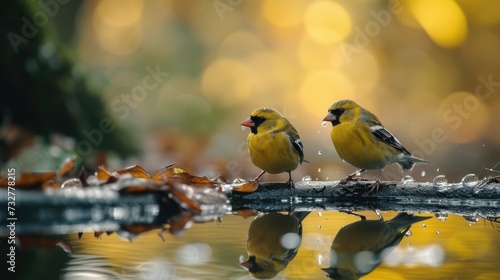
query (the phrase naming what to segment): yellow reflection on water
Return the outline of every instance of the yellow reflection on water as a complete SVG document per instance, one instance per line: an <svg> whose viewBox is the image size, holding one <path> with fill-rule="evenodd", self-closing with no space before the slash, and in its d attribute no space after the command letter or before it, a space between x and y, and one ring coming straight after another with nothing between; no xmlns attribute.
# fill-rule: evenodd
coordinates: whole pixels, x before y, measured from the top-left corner
<svg viewBox="0 0 500 280"><path fill-rule="evenodd" d="M247 258L246 241L249 226L255 217L224 216L221 223L195 224L180 236L173 236L167 233L163 242L157 235L158 229L140 235L131 241L121 238L114 234L97 239L90 233L85 233L81 240L77 240L76 234L70 236L75 255L102 256L103 261L111 265L116 273L123 275L144 275L159 271L183 279L252 279L248 272L239 266L240 261ZM461 217L451 214L443 221L437 219L427 212L415 215L434 217L411 226L411 236L404 237L393 253L397 257L389 262L383 262L362 279L456 279L497 279L498 273L500 234L490 223L480 220L474 224L470 224ZM321 269L328 266L330 247L336 235L343 226L359 221L359 217L337 212L319 212L313 211L303 220L302 242L297 255L277 277L277 279L326 279ZM372 210L358 213L365 216L369 220L379 219ZM385 221L395 218L397 212L381 212ZM439 260L437 254L444 254L444 259Z"/></svg>

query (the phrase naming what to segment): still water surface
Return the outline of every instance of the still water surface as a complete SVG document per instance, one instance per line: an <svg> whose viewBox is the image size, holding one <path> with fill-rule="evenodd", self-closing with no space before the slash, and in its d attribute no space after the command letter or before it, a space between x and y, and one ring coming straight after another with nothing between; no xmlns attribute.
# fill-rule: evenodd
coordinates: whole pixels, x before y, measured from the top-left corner
<svg viewBox="0 0 500 280"><path fill-rule="evenodd" d="M60 248L42 249L32 249L23 251L18 263L16 275L20 279L36 279L43 276L47 279L256 279L240 266L240 262L248 259L247 246L247 239L249 228L255 217L244 218L236 215L225 215L219 222L195 223L188 229L178 236L166 233L163 240L158 234L160 230L152 230L141 234L130 241L119 236L115 233L95 238L92 232L85 232L80 240L75 232L64 237L73 248L73 254L66 254ZM427 216L433 218L414 223L397 246L384 259L380 265L366 275L364 279L500 279L500 225L481 219L472 223L459 216L451 215L437 219L432 213L418 213L417 216ZM334 211L317 212L313 211L302 221L302 236L299 249L295 257L289 255L290 263L273 279L328 279L321 268L326 268L333 261L330 249L334 240L342 227L361 220L357 216ZM378 220L379 218L374 211L356 212L365 216L367 220ZM273 224L269 224L257 230L271 234L276 230ZM383 212L381 214L386 222L398 214L393 211ZM266 248L276 244L267 244ZM377 235L373 233L364 236Z"/></svg>

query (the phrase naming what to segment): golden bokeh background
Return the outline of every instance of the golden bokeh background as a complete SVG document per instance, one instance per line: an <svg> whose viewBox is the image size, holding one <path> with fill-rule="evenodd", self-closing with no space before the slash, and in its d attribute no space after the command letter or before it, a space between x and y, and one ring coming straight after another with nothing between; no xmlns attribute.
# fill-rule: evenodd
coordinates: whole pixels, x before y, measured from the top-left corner
<svg viewBox="0 0 500 280"><path fill-rule="evenodd" d="M500 170L500 131L498 123L500 107L500 2L496 0L224 0L199 1L167 0L92 0L88 1L57 1L59 10L45 25L54 41L45 42L39 53L55 51L51 44L63 47L76 63L69 72L75 78L84 77L87 88L102 100L113 124L123 127L134 135L127 140L140 152L123 158L108 149L104 158L88 156L86 164L93 166L103 162L117 170L136 163L151 172L173 162L194 174L211 177L221 174L229 180L236 178L251 179L260 172L250 161L246 145L248 130L242 130L240 124L258 107L274 107L291 121L300 134L305 147L305 157L310 163L301 166L291 174L296 182L309 175L313 180L340 180L356 169L338 158L329 136L330 128L321 124L329 106L339 99L353 99L377 115L384 125L415 155L430 161L432 165L418 166L410 173L417 181L431 181L438 175L445 175L449 182L459 182L466 174L475 173L481 178L491 175L482 166ZM78 241L75 234L69 238L76 252L72 257L77 263L90 255L102 255L116 275L148 272L140 266L172 264L182 279L200 279L200 273L210 273L217 279L251 277L238 266L238 258L245 255L246 233L251 220L235 216L225 216L221 223L195 224L180 238L167 234L164 244L153 231L141 235L130 243L115 234L96 239L88 232ZM413 236L403 239L400 248L409 250L435 245L445 249L447 259L440 268L419 265L393 268L385 263L365 279L443 279L450 277L469 279L498 279L498 229L483 220L470 225L460 217L451 215L447 221L429 220L424 228L419 224L412 226ZM288 279L325 279L319 268L325 266L330 244L339 228L358 219L339 212L312 213L304 222L304 240L297 257L282 274ZM184 247L197 242L209 245L211 261L193 267L175 258ZM403 175L396 166L387 167L382 180L401 180ZM287 174L263 176L263 181L287 180ZM94 110L91 106L84 108L67 105L85 115ZM38 2L27 0L34 12L43 10ZM68 141L66 149L78 150L78 142ZM101 152L98 142L89 149ZM362 176L369 178L378 175L376 171ZM29 157L39 157L29 149ZM105 139L108 132L100 131Z"/></svg>
<svg viewBox="0 0 500 280"><path fill-rule="evenodd" d="M481 165L492 167L499 162L500 138L494 116L500 107L500 55L500 5L495 1L412 0L370 1L270 1L135 1L101 0L82 3L77 20L79 25L74 40L78 58L93 88L98 88L110 114L137 134L143 154L128 161L138 160L152 170L165 162L175 161L196 172L208 175L222 174L230 178L254 176L258 171L249 161L245 145L247 131L241 131L238 124L258 107L273 107L289 118L299 132L305 145L306 157L311 163L301 167L295 173L294 178L299 181L305 174L319 180L336 180L353 171L353 167L340 161L329 138L329 127L321 127L321 120L330 104L337 100L347 98L353 99L376 114L388 129L395 134L410 151L432 162L432 166L418 166L412 175L418 180L430 181L438 174L445 174L453 182L470 172L486 176ZM133 88L143 83L147 66L169 74L143 97L134 99ZM402 176L396 167L387 168L385 180L397 180ZM129 114L121 116L119 106L129 106ZM129 95L131 105L125 103L124 95ZM266 179L279 181L279 175Z"/></svg>

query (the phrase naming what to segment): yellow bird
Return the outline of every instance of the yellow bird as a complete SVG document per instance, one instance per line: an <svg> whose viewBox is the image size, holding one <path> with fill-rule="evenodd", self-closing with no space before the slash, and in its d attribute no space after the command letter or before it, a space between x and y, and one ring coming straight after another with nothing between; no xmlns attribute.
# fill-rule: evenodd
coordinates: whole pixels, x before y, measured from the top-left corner
<svg viewBox="0 0 500 280"><path fill-rule="evenodd" d="M381 176L386 166L395 163L399 165L403 170L411 170L416 163L429 163L429 162L411 155L411 153L385 128L375 115L351 100L340 100L331 105L323 121L331 122L332 128L330 135L335 148L341 158L360 170L348 176L345 180L350 180L359 172L363 172L369 169L380 169L380 173L372 188L378 188L378 184Z"/></svg>
<svg viewBox="0 0 500 280"><path fill-rule="evenodd" d="M269 279L274 277L287 266L296 255L301 243L302 233L302 228L301 221L311 212L294 212L288 215L279 213L259 214L251 224L248 231L247 243L248 259L239 264L250 273L254 277L260 279Z"/></svg>
<svg viewBox="0 0 500 280"><path fill-rule="evenodd" d="M291 171L295 170L300 162L308 161L304 160L303 145L297 131L288 120L275 110L267 108L260 108L251 113L250 117L240 124L250 128L250 132L247 139L248 148L253 164L263 170L254 180L256 181L266 172L273 174L288 172L289 176L289 183L292 185Z"/></svg>
<svg viewBox="0 0 500 280"><path fill-rule="evenodd" d="M383 260L401 241L412 224L431 218L431 217L414 216L404 213L400 213L395 217L389 221L379 220L365 220L363 216L361 220L342 227L333 240L330 253L330 264L328 268L321 268L330 279L358 279L374 270Z"/></svg>

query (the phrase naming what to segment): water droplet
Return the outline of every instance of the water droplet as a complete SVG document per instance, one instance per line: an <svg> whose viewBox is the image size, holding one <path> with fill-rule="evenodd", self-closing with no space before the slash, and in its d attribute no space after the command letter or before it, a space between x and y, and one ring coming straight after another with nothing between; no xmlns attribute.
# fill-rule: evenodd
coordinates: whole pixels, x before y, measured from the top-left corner
<svg viewBox="0 0 500 280"><path fill-rule="evenodd" d="M283 247L287 249L295 249L299 247L301 242L301 237L299 234L291 232L285 234L280 238L280 242Z"/></svg>
<svg viewBox="0 0 500 280"><path fill-rule="evenodd" d="M321 229L321 225L317 225L317 228L320 229Z"/></svg>
<svg viewBox="0 0 500 280"><path fill-rule="evenodd" d="M448 218L448 214L446 213L436 213L435 216L437 220L442 221L446 221Z"/></svg>
<svg viewBox="0 0 500 280"><path fill-rule="evenodd" d="M436 233L438 235L440 235L440 230L437 230Z"/></svg>
<svg viewBox="0 0 500 280"><path fill-rule="evenodd" d="M235 178L232 183L235 184L241 184L246 183L246 180L241 178Z"/></svg>
<svg viewBox="0 0 500 280"><path fill-rule="evenodd" d="M312 181L312 180L311 176L306 175L306 177L305 175L302 179L303 182L307 182Z"/></svg>
<svg viewBox="0 0 500 280"><path fill-rule="evenodd" d="M423 172L422 170L421 175L423 178L426 174L426 172L424 171Z"/></svg>
<svg viewBox="0 0 500 280"><path fill-rule="evenodd" d="M321 254L319 254L317 258L318 264L319 265L321 266L322 264L323 259L323 255Z"/></svg>
<svg viewBox="0 0 500 280"><path fill-rule="evenodd" d="M99 181L97 177L93 175L89 175L86 180L87 180L88 185L92 186L93 185L98 185L99 183Z"/></svg>
<svg viewBox="0 0 500 280"><path fill-rule="evenodd" d="M195 242L197 243L192 243L185 245L181 247L177 250L177 258L179 262L183 265L193 265L191 266L201 265L209 261L212 254L212 251L209 245L205 243L201 243Z"/></svg>
<svg viewBox="0 0 500 280"><path fill-rule="evenodd" d="M317 154L319 155L322 155L322 151L320 150L319 149Z"/></svg>
<svg viewBox="0 0 500 280"><path fill-rule="evenodd" d="M439 172L440 168L437 168L436 172Z"/></svg>
<svg viewBox="0 0 500 280"><path fill-rule="evenodd" d="M405 234L406 237L411 237L412 235L412 231L410 230L408 230Z"/></svg>
<svg viewBox="0 0 500 280"><path fill-rule="evenodd" d="M463 216L463 217L469 224L469 225L477 223L479 220L479 218L474 215L475 216Z"/></svg>
<svg viewBox="0 0 500 280"><path fill-rule="evenodd" d="M322 127L326 127L328 124L328 122L327 121L323 121L321 124Z"/></svg>
<svg viewBox="0 0 500 280"><path fill-rule="evenodd" d="M317 213L320 218L322 215L322 214L323 213L319 212Z"/></svg>
<svg viewBox="0 0 500 280"><path fill-rule="evenodd" d="M463 177L462 181L461 181L463 185L468 186L473 186L477 184L479 180L477 175L475 174L469 174L464 177Z"/></svg>
<svg viewBox="0 0 500 280"><path fill-rule="evenodd" d="M401 181L403 184L407 184L415 182L414 181L414 180L411 176L407 175L403 177Z"/></svg>
<svg viewBox="0 0 500 280"><path fill-rule="evenodd" d="M242 130L246 130L246 127L245 126L241 126Z"/></svg>
<svg viewBox="0 0 500 280"><path fill-rule="evenodd" d="M318 168L318 172L321 172L321 168Z"/></svg>
<svg viewBox="0 0 500 280"><path fill-rule="evenodd" d="M440 175L436 176L433 180L433 184L436 185L446 185L448 183L447 178L443 175Z"/></svg>
<svg viewBox="0 0 500 280"><path fill-rule="evenodd" d="M422 229L426 229L426 224L423 224L421 225Z"/></svg>
<svg viewBox="0 0 500 280"><path fill-rule="evenodd" d="M66 180L61 186L61 188L68 189L79 188L83 188L83 185L79 178L74 178L72 179Z"/></svg>

